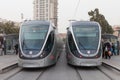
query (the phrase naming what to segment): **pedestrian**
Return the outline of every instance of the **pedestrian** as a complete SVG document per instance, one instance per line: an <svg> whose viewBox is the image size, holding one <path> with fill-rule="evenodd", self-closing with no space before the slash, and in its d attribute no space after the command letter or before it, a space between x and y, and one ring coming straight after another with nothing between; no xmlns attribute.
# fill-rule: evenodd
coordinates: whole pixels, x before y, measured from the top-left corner
<svg viewBox="0 0 120 80"><path fill-rule="evenodd" d="M0 55L2 55L2 46L0 46Z"/></svg>
<svg viewBox="0 0 120 80"><path fill-rule="evenodd" d="M113 42L112 44L112 54L116 55L115 50L115 46Z"/></svg>
<svg viewBox="0 0 120 80"><path fill-rule="evenodd" d="M4 44L2 44L2 55L4 55Z"/></svg>
<svg viewBox="0 0 120 80"><path fill-rule="evenodd" d="M18 54L18 44L17 44L14 46L16 55Z"/></svg>
<svg viewBox="0 0 120 80"><path fill-rule="evenodd" d="M105 50L104 40L102 38L101 42L102 46L102 56L104 59L105 56L105 52L104 54Z"/></svg>
<svg viewBox="0 0 120 80"><path fill-rule="evenodd" d="M104 52L106 60L108 57L110 60L111 56L111 46L110 42L107 42L104 44L105 48Z"/></svg>

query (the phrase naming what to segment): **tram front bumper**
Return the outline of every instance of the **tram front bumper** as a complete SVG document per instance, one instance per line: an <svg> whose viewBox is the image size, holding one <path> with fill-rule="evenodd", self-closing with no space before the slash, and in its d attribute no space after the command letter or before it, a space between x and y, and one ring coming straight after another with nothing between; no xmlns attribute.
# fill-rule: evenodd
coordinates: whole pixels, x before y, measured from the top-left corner
<svg viewBox="0 0 120 80"><path fill-rule="evenodd" d="M97 60L93 59L73 59L67 62L70 64L76 66L84 66L88 67L93 66L100 66L102 64L102 60L100 59L95 59Z"/></svg>
<svg viewBox="0 0 120 80"><path fill-rule="evenodd" d="M34 68L39 67L44 67L45 66L44 61L45 60L26 60L20 59L18 60L18 64L20 67L29 68L33 68L36 67Z"/></svg>

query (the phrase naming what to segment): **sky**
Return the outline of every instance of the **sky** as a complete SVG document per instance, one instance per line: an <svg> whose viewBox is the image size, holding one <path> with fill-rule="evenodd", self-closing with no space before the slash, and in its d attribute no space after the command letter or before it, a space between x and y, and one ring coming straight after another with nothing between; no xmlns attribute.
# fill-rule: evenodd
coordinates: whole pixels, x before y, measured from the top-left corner
<svg viewBox="0 0 120 80"><path fill-rule="evenodd" d="M79 6L78 4L79 0L58 0L58 26L59 32L63 33L66 32L66 27L70 26L69 25L69 20L75 19L76 20L89 20L90 17L88 16L88 12L95 9L96 8L98 8L100 13L104 15L106 19L109 23L109 24L113 26L114 25L120 25L120 0L80 0ZM33 19L33 0L0 0L0 18L6 19L14 21L19 21L17 22L21 21L21 13L25 14L24 15L24 19Z"/></svg>

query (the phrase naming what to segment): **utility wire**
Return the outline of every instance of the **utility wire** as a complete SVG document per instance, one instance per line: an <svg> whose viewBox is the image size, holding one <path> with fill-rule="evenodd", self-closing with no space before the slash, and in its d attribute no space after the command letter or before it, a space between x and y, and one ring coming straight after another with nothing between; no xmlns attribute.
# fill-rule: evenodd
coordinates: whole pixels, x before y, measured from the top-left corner
<svg viewBox="0 0 120 80"><path fill-rule="evenodd" d="M74 16L72 17L75 17L80 3L80 0L79 0L77 5L75 9Z"/></svg>

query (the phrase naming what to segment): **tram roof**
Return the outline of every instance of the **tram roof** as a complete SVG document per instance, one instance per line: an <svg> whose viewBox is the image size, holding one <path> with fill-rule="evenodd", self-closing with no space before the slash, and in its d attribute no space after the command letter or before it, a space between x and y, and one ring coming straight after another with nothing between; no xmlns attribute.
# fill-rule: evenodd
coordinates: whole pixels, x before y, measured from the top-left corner
<svg viewBox="0 0 120 80"><path fill-rule="evenodd" d="M95 24L99 22L91 21L74 21L76 22L72 22L72 25L97 25L99 24Z"/></svg>
<svg viewBox="0 0 120 80"><path fill-rule="evenodd" d="M32 20L28 21L23 22L22 26L23 25L42 25L40 24L45 25L50 25L50 22L48 21L36 20Z"/></svg>

